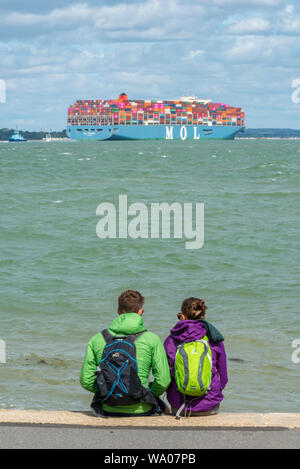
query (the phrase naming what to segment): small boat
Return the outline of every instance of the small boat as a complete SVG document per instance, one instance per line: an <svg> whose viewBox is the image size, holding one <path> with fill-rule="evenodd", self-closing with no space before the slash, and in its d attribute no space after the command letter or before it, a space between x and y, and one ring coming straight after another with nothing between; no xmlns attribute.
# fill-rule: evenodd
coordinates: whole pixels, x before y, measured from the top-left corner
<svg viewBox="0 0 300 469"><path fill-rule="evenodd" d="M44 142L51 142L52 140L52 138L51 133L47 133L45 137L43 139Z"/></svg>
<svg viewBox="0 0 300 469"><path fill-rule="evenodd" d="M8 140L10 142L25 142L28 140L26 139L22 136L20 134L16 129L13 134Z"/></svg>

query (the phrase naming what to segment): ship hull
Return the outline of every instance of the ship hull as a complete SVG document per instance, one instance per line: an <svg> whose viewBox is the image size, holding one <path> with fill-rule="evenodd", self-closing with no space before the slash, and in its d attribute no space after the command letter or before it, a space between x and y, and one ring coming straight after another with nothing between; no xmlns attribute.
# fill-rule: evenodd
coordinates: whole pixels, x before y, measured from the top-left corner
<svg viewBox="0 0 300 469"><path fill-rule="evenodd" d="M233 140L236 134L243 130L245 127L225 125L227 126L217 125L207 126L203 125L199 126L185 125L123 125L83 126L68 125L67 128L67 134L69 138L79 140L99 140L166 140L205 140L210 139Z"/></svg>
<svg viewBox="0 0 300 469"><path fill-rule="evenodd" d="M10 139L12 138L8 139L8 142L17 143L27 142L27 139Z"/></svg>

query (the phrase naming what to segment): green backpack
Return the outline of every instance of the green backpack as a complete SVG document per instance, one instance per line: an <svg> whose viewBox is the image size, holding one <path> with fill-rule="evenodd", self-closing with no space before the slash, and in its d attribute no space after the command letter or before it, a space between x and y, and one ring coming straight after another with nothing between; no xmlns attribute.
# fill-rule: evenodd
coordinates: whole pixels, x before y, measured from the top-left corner
<svg viewBox="0 0 300 469"><path fill-rule="evenodd" d="M181 343L177 348L175 359L175 379L178 390L184 395L199 397L204 396L209 389L211 383L212 373L212 353L209 345L207 336L205 335L201 340L185 343ZM180 414L185 404L184 403L175 417L180 418Z"/></svg>

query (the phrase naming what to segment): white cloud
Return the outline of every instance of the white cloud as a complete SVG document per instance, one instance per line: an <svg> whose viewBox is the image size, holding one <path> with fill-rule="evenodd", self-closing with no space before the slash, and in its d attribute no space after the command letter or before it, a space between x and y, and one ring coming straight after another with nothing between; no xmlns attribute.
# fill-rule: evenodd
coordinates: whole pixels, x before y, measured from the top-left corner
<svg viewBox="0 0 300 469"><path fill-rule="evenodd" d="M91 11L86 4L77 4L61 9L54 9L49 13L43 14L38 14L24 13L14 12L3 17L0 20L3 24L16 27L21 26L34 26L38 25L41 26L45 25L50 26L56 26L60 24L64 24L67 26L68 23L76 21L84 21L89 19L89 15Z"/></svg>
<svg viewBox="0 0 300 469"><path fill-rule="evenodd" d="M187 56L185 57L184 58L188 60L192 60L196 58L197 57L201 56L202 57L205 51L203 50L191 50Z"/></svg>
<svg viewBox="0 0 300 469"><path fill-rule="evenodd" d="M237 60L246 63L253 60L257 60L259 55L262 49L263 41L261 38L253 37L246 37L242 39L236 39L235 43L232 47L228 48L224 51L224 58L228 61L232 60L235 61Z"/></svg>
<svg viewBox="0 0 300 469"><path fill-rule="evenodd" d="M295 14L294 13L294 9L295 11L294 5L288 5L286 6L284 11L289 15Z"/></svg>
<svg viewBox="0 0 300 469"><path fill-rule="evenodd" d="M281 31L287 33L294 33L297 35L299 35L300 29L300 18L298 17L294 17L296 18L284 18L281 24Z"/></svg>
<svg viewBox="0 0 300 469"><path fill-rule="evenodd" d="M267 32L270 28L270 22L260 17L253 17L251 18L246 18L236 22L235 24L231 25L228 29L228 33L231 34L243 34L258 33L256 34Z"/></svg>
<svg viewBox="0 0 300 469"><path fill-rule="evenodd" d="M283 0L212 0L213 4L217 5L218 6L238 6L240 7L245 5L248 6L255 6L272 7L276 7L283 3Z"/></svg>
<svg viewBox="0 0 300 469"><path fill-rule="evenodd" d="M200 31L206 28L207 23L200 21L206 10L200 5L190 0L144 0L138 3L128 3L124 1L112 6L92 6L86 3L80 3L60 9L55 9L48 13L38 14L14 12L0 17L0 25L18 28L31 29L30 34L42 35L53 29L62 29L67 30L75 28L82 28L86 34L82 36L87 38L92 31L94 35L101 32L104 38L122 41L127 40L144 40L177 39L191 36L191 32Z"/></svg>

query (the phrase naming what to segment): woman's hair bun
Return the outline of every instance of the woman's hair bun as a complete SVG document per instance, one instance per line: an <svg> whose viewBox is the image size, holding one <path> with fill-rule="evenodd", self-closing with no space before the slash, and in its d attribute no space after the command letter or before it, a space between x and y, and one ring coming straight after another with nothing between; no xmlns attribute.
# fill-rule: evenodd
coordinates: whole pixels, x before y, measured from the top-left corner
<svg viewBox="0 0 300 469"><path fill-rule="evenodd" d="M192 297L185 299L182 303L181 308L181 312L189 319L196 319L204 316L207 309L207 307L204 299L197 298L193 297Z"/></svg>

